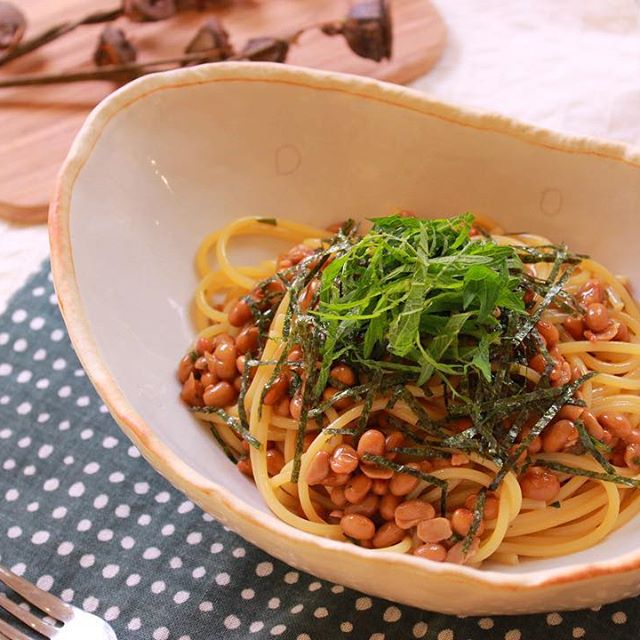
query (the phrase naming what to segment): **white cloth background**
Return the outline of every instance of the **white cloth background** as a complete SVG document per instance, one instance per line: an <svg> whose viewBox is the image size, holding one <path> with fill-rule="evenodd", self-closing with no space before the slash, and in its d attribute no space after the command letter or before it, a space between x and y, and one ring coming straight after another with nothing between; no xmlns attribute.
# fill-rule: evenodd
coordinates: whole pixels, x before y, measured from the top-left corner
<svg viewBox="0 0 640 640"><path fill-rule="evenodd" d="M443 100L501 113L540 125L570 133L590 135L640 145L640 0L458 0L434 0L446 21L449 31L449 43L443 59L431 73L414 83L415 87ZM21 228L0 223L0 313L9 296L40 263L48 253L46 227Z"/></svg>

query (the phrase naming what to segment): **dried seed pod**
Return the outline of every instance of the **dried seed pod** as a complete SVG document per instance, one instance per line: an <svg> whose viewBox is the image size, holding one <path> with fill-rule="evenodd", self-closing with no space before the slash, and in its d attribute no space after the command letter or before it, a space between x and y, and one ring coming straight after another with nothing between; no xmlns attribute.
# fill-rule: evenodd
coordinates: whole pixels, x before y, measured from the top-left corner
<svg viewBox="0 0 640 640"><path fill-rule="evenodd" d="M233 48L229 41L229 35L220 20L216 18L212 18L203 23L203 24L185 49L185 53L191 54L200 52L208 54L202 60L196 61L190 64L198 64L206 61L213 62L225 60L232 56L234 52Z"/></svg>
<svg viewBox="0 0 640 640"><path fill-rule="evenodd" d="M122 29L107 25L100 34L98 44L93 57L96 66L101 66L123 64L136 61L137 53L135 48L127 38Z"/></svg>
<svg viewBox="0 0 640 640"><path fill-rule="evenodd" d="M323 31L326 35L343 35L352 51L361 57L373 60L377 62L391 57L392 49L392 24L388 0L367 0L355 3L350 9L346 19L342 25L331 23L324 26Z"/></svg>
<svg viewBox="0 0 640 640"><path fill-rule="evenodd" d="M251 38L246 44L241 53L242 57L249 60L256 61L276 62L281 63L285 62L288 54L290 44L287 40L271 37L260 37L256 38Z"/></svg>
<svg viewBox="0 0 640 640"><path fill-rule="evenodd" d="M130 20L138 22L147 21L159 21L167 19L175 15L177 11L175 0L124 0L123 5L124 13Z"/></svg>
<svg viewBox="0 0 640 640"><path fill-rule="evenodd" d="M12 49L20 42L26 29L26 19L22 11L11 3L7 2L0 2L0 51Z"/></svg>

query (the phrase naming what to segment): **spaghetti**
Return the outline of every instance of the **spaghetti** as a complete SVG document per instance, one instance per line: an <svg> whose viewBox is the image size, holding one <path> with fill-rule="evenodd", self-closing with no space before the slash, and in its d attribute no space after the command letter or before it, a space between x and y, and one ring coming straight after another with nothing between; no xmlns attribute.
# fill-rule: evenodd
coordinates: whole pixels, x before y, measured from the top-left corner
<svg viewBox="0 0 640 640"><path fill-rule="evenodd" d="M486 560L514 564L525 558L566 555L590 547L640 512L640 312L624 281L591 259L531 234L507 234L490 222L468 216L442 220L422 220L402 214L374 220L373 230L360 236L352 222L327 231L279 219L243 218L204 238L195 260L200 281L194 297L199 336L177 370L184 400L198 418L209 423L214 437L237 467L252 478L270 509L282 520L303 531L376 549L408 553L431 560L478 565ZM266 235L293 243L290 252L256 266L235 267L228 256L229 243L237 237Z"/></svg>

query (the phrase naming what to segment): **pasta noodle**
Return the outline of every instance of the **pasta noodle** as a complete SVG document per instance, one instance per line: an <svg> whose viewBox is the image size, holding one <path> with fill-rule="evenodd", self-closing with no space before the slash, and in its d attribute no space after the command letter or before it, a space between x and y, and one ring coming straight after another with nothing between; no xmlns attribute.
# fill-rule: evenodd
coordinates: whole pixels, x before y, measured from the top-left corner
<svg viewBox="0 0 640 640"><path fill-rule="evenodd" d="M522 260L526 311L517 317L533 318L524 350L501 364L491 359L492 385L504 381L536 401L520 419L505 409L486 432L480 426L481 399L469 414L455 415L456 402L483 374L476 371L470 384L455 363L435 363L426 382L411 357L423 357L420 344L404 357L381 359L414 372L413 379L385 387L386 376L397 375L391 364L380 377L337 354L322 385L323 359L309 363L307 344L319 340L300 323L298 342L291 343L292 322L308 313L309 323L318 322L323 270L346 255L357 242L344 229L337 234L281 219L242 218L203 239L195 259L200 280L194 295L198 338L179 366L182 396L198 418L209 422L221 447L253 481L270 509L287 524L307 532L376 549L476 565L488 560L514 565L523 559L572 554L595 544L640 512L640 328L640 312L623 281L591 258L573 258L565 248L557 249L545 237L529 234L507 235L490 221L477 219L470 231L471 242L484 233L493 241L486 244L515 251ZM235 266L229 257L230 243L266 235L295 245L288 254L255 265ZM324 313L328 327L318 353L325 353L343 314L355 313L347 300ZM378 317L370 309L353 317L366 328ZM469 338L452 348L450 338L440 353L465 352ZM516 407L509 395L495 397L495 406ZM497 327L503 304L497 299L493 316ZM314 406L305 405L313 393L312 380L317 386ZM442 330L446 317L430 320ZM385 299L392 314L395 301ZM402 316L394 330L402 332Z"/></svg>

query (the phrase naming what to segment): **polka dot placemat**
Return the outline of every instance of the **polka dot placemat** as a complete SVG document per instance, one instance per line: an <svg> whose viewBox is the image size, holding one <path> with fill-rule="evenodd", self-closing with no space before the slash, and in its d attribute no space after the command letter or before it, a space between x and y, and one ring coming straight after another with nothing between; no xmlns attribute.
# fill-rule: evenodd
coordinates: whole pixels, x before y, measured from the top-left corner
<svg viewBox="0 0 640 640"><path fill-rule="evenodd" d="M111 622L120 640L205 640L279 637L290 640L381 640L421 638L432 640L470 640L492 638L508 640L625 639L637 637L639 600L629 600L593 610L514 617L460 618L435 614L369 597L299 572L259 551L211 519L155 473L117 427L98 398L73 353L57 307L47 264L16 294L0 322L0 562L47 590Z"/></svg>

